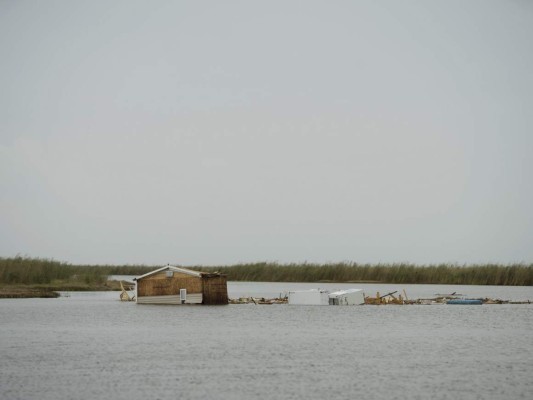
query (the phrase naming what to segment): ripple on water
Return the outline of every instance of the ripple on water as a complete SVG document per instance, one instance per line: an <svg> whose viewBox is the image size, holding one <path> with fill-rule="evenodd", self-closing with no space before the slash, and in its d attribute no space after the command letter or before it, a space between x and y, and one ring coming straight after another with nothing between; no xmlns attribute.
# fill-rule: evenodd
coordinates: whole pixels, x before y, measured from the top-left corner
<svg viewBox="0 0 533 400"><path fill-rule="evenodd" d="M124 399L226 398L237 399L263 398L288 399L338 397L434 399L474 399L533 398L533 385L530 372L533 366L533 305L459 306L393 306L335 307L274 305L270 306L240 305L218 306L158 306L119 302L108 294L96 294L60 299L37 299L3 300L0 309L0 385L3 399L105 398Z"/></svg>

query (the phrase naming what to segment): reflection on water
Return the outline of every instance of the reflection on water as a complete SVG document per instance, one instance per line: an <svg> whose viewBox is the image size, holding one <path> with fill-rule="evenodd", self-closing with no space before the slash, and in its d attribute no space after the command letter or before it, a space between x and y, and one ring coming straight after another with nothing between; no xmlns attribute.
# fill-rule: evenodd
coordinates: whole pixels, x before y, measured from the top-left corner
<svg viewBox="0 0 533 400"><path fill-rule="evenodd" d="M55 299L10 299L0 301L0 398L5 399L57 399L80 398L147 399L252 399L349 398L362 397L372 399L500 399L533 398L531 371L533 367L533 305L433 306L373 306L353 307L289 306L285 305L173 306L140 305L118 301L118 293L72 293L71 297ZM472 296L500 297L517 300L533 298L532 288L406 286L407 294L416 297L456 291ZM307 288L309 284L249 283L229 283L230 296L249 295L270 297L284 290ZM389 290L387 285L365 286L369 292ZM392 290L402 290L402 286L390 285ZM346 286L333 283L336 289Z"/></svg>

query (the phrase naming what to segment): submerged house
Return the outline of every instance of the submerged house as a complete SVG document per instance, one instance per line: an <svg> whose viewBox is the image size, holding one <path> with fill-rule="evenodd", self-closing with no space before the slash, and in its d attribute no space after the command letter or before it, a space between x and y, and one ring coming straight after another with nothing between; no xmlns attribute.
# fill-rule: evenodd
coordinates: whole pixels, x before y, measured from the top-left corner
<svg viewBox="0 0 533 400"><path fill-rule="evenodd" d="M294 291L289 291L288 296L288 305L328 305L329 303L328 291L319 289L312 289L308 290Z"/></svg>
<svg viewBox="0 0 533 400"><path fill-rule="evenodd" d="M337 291L331 293L327 290L315 289L309 289L311 290L289 291L288 300L289 305L361 305L365 304L365 299L363 289L349 289Z"/></svg>
<svg viewBox="0 0 533 400"><path fill-rule="evenodd" d="M136 284L136 302L140 304L206 304L211 305L228 304L227 281L226 275L215 273L206 273L169 265L135 278Z"/></svg>
<svg viewBox="0 0 533 400"><path fill-rule="evenodd" d="M365 300L364 293L362 289L345 289L347 290L342 290L330 293L329 296L329 305L361 305L365 304Z"/></svg>

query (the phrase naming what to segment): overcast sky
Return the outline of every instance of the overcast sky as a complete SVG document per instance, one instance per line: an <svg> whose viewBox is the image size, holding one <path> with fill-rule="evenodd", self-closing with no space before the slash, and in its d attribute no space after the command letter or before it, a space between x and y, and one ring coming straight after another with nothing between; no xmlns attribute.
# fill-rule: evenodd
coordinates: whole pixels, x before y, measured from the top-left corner
<svg viewBox="0 0 533 400"><path fill-rule="evenodd" d="M27 255L77 263L224 264L262 260L284 262L409 262L418 263L533 262L533 2L529 1L107 1L30 1L0 0L0 256Z"/></svg>

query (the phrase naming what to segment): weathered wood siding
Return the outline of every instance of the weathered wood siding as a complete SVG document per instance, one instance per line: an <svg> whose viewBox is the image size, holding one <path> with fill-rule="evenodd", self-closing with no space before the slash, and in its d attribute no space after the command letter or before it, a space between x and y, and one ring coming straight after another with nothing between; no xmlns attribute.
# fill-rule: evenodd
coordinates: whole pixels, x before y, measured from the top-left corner
<svg viewBox="0 0 533 400"><path fill-rule="evenodd" d="M218 275L214 276L206 276L202 277L203 281L203 304L208 304L212 305L219 304L228 304L227 281L227 277L224 275Z"/></svg>
<svg viewBox="0 0 533 400"><path fill-rule="evenodd" d="M187 289L187 295L197 293L202 294L202 278L174 272L174 277L166 277L166 271L142 279L137 282L137 295L138 299L144 296L168 296L179 295L181 289Z"/></svg>
<svg viewBox="0 0 533 400"><path fill-rule="evenodd" d="M182 304L179 293L178 295L151 296L142 296L137 298L137 304L172 304L177 305ZM202 304L203 295L197 293L195 294L187 294L185 304Z"/></svg>

